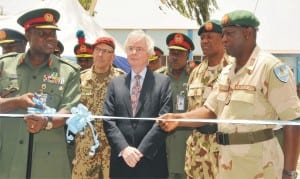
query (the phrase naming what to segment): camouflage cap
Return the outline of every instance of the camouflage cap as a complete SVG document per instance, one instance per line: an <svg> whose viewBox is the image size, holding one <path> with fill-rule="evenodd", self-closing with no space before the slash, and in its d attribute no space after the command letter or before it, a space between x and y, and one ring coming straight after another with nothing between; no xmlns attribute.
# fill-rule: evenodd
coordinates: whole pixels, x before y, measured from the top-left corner
<svg viewBox="0 0 300 179"><path fill-rule="evenodd" d="M260 23L256 16L251 12L246 10L236 10L224 15L221 21L222 25L222 27L232 26L249 27L257 28L258 27Z"/></svg>
<svg viewBox="0 0 300 179"><path fill-rule="evenodd" d="M205 32L213 32L220 33L221 35L222 31L222 28L221 21L217 20L210 20L206 22L202 25L200 27L198 31L198 35L201 36L202 33Z"/></svg>
<svg viewBox="0 0 300 179"><path fill-rule="evenodd" d="M23 42L27 42L27 41L24 35L21 33L15 30L6 28L2 28L4 29L0 29L0 45L2 44L6 44L11 43L25 41Z"/></svg>
<svg viewBox="0 0 300 179"><path fill-rule="evenodd" d="M169 49L174 49L186 51L189 50L194 50L194 45L192 41L189 37L182 33L172 33L167 36L166 43L167 44Z"/></svg>
<svg viewBox="0 0 300 179"><path fill-rule="evenodd" d="M30 28L45 29L54 29L59 30L59 29L56 23L57 23L60 17L60 16L59 12L53 9L47 8L41 8L43 9L38 9L30 11L24 14L20 17L19 17L17 21L18 23L19 24L27 30Z"/></svg>

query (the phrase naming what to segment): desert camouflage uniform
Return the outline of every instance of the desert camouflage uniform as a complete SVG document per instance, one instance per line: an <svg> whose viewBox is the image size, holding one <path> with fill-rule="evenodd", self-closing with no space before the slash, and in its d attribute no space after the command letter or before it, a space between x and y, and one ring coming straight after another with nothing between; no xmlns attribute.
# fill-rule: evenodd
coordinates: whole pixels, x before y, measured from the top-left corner
<svg viewBox="0 0 300 179"><path fill-rule="evenodd" d="M185 171L187 175L187 178L195 178L204 179L215 178L218 170L218 165L217 161L218 157L218 151L215 134L203 134L196 130L193 130L187 141L186 153L185 166ZM188 84L189 88L188 93L188 111L193 110L202 106L209 94L212 90L213 85L222 69L232 58L230 58L225 54L219 65L213 67L209 67L207 58L202 61L192 72L189 79Z"/></svg>
<svg viewBox="0 0 300 179"><path fill-rule="evenodd" d="M245 66L235 73L235 64L229 65L225 67L219 76L216 87L208 98L204 104L218 116L218 119L237 119L276 120L279 118L282 120L290 120L300 117L300 103L296 93L296 87L294 77L290 69L277 58L260 50L260 48L256 47ZM281 179L283 167L283 153L276 137L271 139L251 144L233 145L219 145L219 173L217 178L224 179L242 178L247 179L261 178L270 179ZM218 125L219 132L231 133L250 132L274 127L274 125L238 124L227 124L223 123Z"/></svg>
<svg viewBox="0 0 300 179"><path fill-rule="evenodd" d="M89 156L90 147L94 144L90 128L86 128L82 136L78 134L75 139L76 145L75 158L73 161L73 165L72 177L73 179L78 178L78 179L87 178L92 179L105 178L109 178L109 171L110 147L104 132L102 120L98 119L93 122L96 131L99 137L100 143L100 148L96 152L94 156ZM124 72L120 69L112 67L110 69L107 73L103 74L97 74L92 71L93 67L86 70L81 73L81 101L89 110L92 114L97 115L102 115L103 105L105 99L106 91L109 81L114 77L124 74Z"/></svg>

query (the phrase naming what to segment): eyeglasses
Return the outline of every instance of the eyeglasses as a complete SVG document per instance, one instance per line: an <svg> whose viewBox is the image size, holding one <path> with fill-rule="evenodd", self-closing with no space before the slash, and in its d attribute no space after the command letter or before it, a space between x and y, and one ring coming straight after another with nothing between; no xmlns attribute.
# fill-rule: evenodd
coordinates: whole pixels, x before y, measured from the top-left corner
<svg viewBox="0 0 300 179"><path fill-rule="evenodd" d="M130 47L127 47L126 51L132 53L135 51L136 53L140 53L144 51L145 51L145 49L141 47L134 47L128 46Z"/></svg>
<svg viewBox="0 0 300 179"><path fill-rule="evenodd" d="M96 47L95 49L94 47L94 51L98 53L102 52L100 53L104 54L110 54L114 52L112 50L104 49Z"/></svg>

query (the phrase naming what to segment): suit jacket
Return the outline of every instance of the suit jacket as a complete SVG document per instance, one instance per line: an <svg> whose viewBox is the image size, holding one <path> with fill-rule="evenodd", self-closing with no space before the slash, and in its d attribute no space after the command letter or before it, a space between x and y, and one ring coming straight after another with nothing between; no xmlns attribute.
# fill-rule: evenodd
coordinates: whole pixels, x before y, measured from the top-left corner
<svg viewBox="0 0 300 179"><path fill-rule="evenodd" d="M122 178L126 177L131 178L166 178L168 174L165 144L167 133L162 130L154 121L138 119L104 119L104 129L112 149L111 153L110 170L110 176L113 178ZM131 102L130 97L130 89L131 73L112 79L109 85L105 102L103 115L106 116L134 117L139 118L155 118L161 115L172 111L172 95L169 77L161 74L152 72L151 70L147 69L144 81L142 87L138 103L136 115L132 116ZM130 168L119 154L126 146L132 146L137 148L144 156L134 168Z"/></svg>

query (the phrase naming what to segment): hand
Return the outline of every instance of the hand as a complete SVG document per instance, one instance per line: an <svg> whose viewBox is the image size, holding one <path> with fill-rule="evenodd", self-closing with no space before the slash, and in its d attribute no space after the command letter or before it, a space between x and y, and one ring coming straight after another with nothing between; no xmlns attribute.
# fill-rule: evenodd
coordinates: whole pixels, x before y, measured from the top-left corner
<svg viewBox="0 0 300 179"><path fill-rule="evenodd" d="M34 96L34 94L32 93L28 93L24 94L18 97L19 104L20 108L26 109L26 111L28 107L34 107L35 105L35 104L32 100L32 99Z"/></svg>
<svg viewBox="0 0 300 179"><path fill-rule="evenodd" d="M127 148L126 146L126 148L122 150L121 154L124 160L129 167L134 168L136 165L140 160L143 156L143 154L137 149L133 147L128 146Z"/></svg>
<svg viewBox="0 0 300 179"><path fill-rule="evenodd" d="M37 133L44 129L46 126L48 121L47 117L41 116L32 115L28 115L24 117L24 120L27 124L27 130L31 133Z"/></svg>
<svg viewBox="0 0 300 179"><path fill-rule="evenodd" d="M169 113L165 114L159 117L156 121L164 131L169 132L170 132L174 130L178 127L179 123L179 121L173 121L170 119L179 119L180 117L175 113Z"/></svg>

